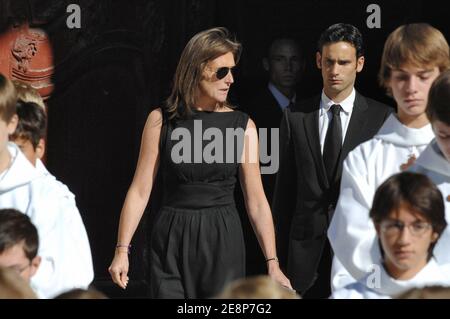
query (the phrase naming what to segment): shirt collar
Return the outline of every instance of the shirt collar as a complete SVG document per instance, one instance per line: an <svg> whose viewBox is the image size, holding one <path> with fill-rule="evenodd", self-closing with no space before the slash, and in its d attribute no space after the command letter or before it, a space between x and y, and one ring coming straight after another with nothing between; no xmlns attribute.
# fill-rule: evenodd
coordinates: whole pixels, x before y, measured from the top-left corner
<svg viewBox="0 0 450 319"><path fill-rule="evenodd" d="M294 104L295 104L296 98L296 93L291 100L289 99L278 90L273 84L269 82L268 87L269 91L270 90L274 97L277 101L280 107L284 109L284 108L288 107L291 102Z"/></svg>
<svg viewBox="0 0 450 319"><path fill-rule="evenodd" d="M328 112L332 105L337 104L339 104L342 108L345 113L348 114L352 111L354 104L354 103L356 96L356 92L354 88L353 87L351 94L345 99L341 102L337 103L328 98L322 89L321 100L321 107L322 113L324 113Z"/></svg>

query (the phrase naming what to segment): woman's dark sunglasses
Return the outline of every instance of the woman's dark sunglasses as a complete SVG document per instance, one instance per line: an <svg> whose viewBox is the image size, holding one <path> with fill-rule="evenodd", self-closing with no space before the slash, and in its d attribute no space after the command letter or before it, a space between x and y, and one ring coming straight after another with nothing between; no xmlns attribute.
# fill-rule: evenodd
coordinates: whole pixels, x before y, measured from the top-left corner
<svg viewBox="0 0 450 319"><path fill-rule="evenodd" d="M233 75L235 69L233 68L235 67L220 67L222 68L218 68L217 71L215 71L217 79L221 80L221 79L225 78L228 74L230 71Z"/></svg>

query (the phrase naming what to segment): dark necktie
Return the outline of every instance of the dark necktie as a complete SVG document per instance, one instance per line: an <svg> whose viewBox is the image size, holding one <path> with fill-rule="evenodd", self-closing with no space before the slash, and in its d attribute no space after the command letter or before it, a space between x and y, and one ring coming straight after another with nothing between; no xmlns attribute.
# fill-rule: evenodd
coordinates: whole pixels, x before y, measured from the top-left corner
<svg viewBox="0 0 450 319"><path fill-rule="evenodd" d="M332 118L329 124L325 140L323 152L323 158L327 174L328 179L330 182L333 180L338 160L342 146L342 129L341 120L340 116L341 106L335 104L331 106Z"/></svg>

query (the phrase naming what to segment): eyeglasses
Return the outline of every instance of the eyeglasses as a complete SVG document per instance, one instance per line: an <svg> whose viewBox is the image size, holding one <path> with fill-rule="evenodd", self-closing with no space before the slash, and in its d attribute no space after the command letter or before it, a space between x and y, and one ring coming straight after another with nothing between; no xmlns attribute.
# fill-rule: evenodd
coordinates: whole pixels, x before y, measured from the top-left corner
<svg viewBox="0 0 450 319"><path fill-rule="evenodd" d="M405 227L407 227L412 235L418 237L424 234L432 226L428 223L419 221L406 225L402 222L393 220L385 220L380 223L380 227L382 232L389 236L397 236L402 232Z"/></svg>
<svg viewBox="0 0 450 319"><path fill-rule="evenodd" d="M229 73L230 71L234 76L235 67L221 67L216 70L217 71L213 71L216 75L217 79L220 80L226 77Z"/></svg>

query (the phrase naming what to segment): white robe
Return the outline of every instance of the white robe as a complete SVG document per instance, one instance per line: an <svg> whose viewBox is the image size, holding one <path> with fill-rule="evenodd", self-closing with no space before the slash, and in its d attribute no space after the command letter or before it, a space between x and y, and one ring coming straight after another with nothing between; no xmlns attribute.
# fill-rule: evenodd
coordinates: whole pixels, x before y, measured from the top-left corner
<svg viewBox="0 0 450 319"><path fill-rule="evenodd" d="M428 176L438 187L442 193L446 208L446 220L448 225L442 234L433 251L433 254L439 264L450 264L450 203L449 199L450 193L450 162L448 162L438 148L437 143L433 140L430 144L417 160L413 166L409 170L414 172L421 173Z"/></svg>
<svg viewBox="0 0 450 319"><path fill-rule="evenodd" d="M438 265L434 259L431 259L424 268L420 271L412 278L408 280L396 280L389 275L383 267L379 267L379 273L368 274L359 281L350 284L333 292L329 299L389 299L394 298L414 288L421 288L429 286L450 286L450 275L448 268L444 268Z"/></svg>
<svg viewBox="0 0 450 319"><path fill-rule="evenodd" d="M67 186L58 180L57 180L55 176L50 173L40 159L36 159L36 169L46 177L49 182L54 183L55 187L57 187L61 192L66 199L76 206L75 199L75 195L71 192ZM83 224L83 228L84 230L84 226Z"/></svg>
<svg viewBox="0 0 450 319"><path fill-rule="evenodd" d="M418 129L405 127L393 113L386 121L374 138L360 145L350 152L344 162L341 183L340 195L328 232L328 236L335 255L332 272L331 285L333 291L364 277L380 259L380 252L376 239L376 232L373 224L369 216L369 212L376 189L390 176L401 171L400 166L406 163L412 154L417 158L433 138L434 135L430 124Z"/></svg>
<svg viewBox="0 0 450 319"><path fill-rule="evenodd" d="M38 254L42 260L37 272L32 278L31 285L40 298L51 298L65 291L75 288L86 288L93 281L93 269L91 253L86 232L78 210L74 204L74 200L65 191L61 184L33 166L14 143L8 143L8 149L12 158L12 165L0 176L0 208L14 208L29 216L38 231L39 239L39 247Z"/></svg>

